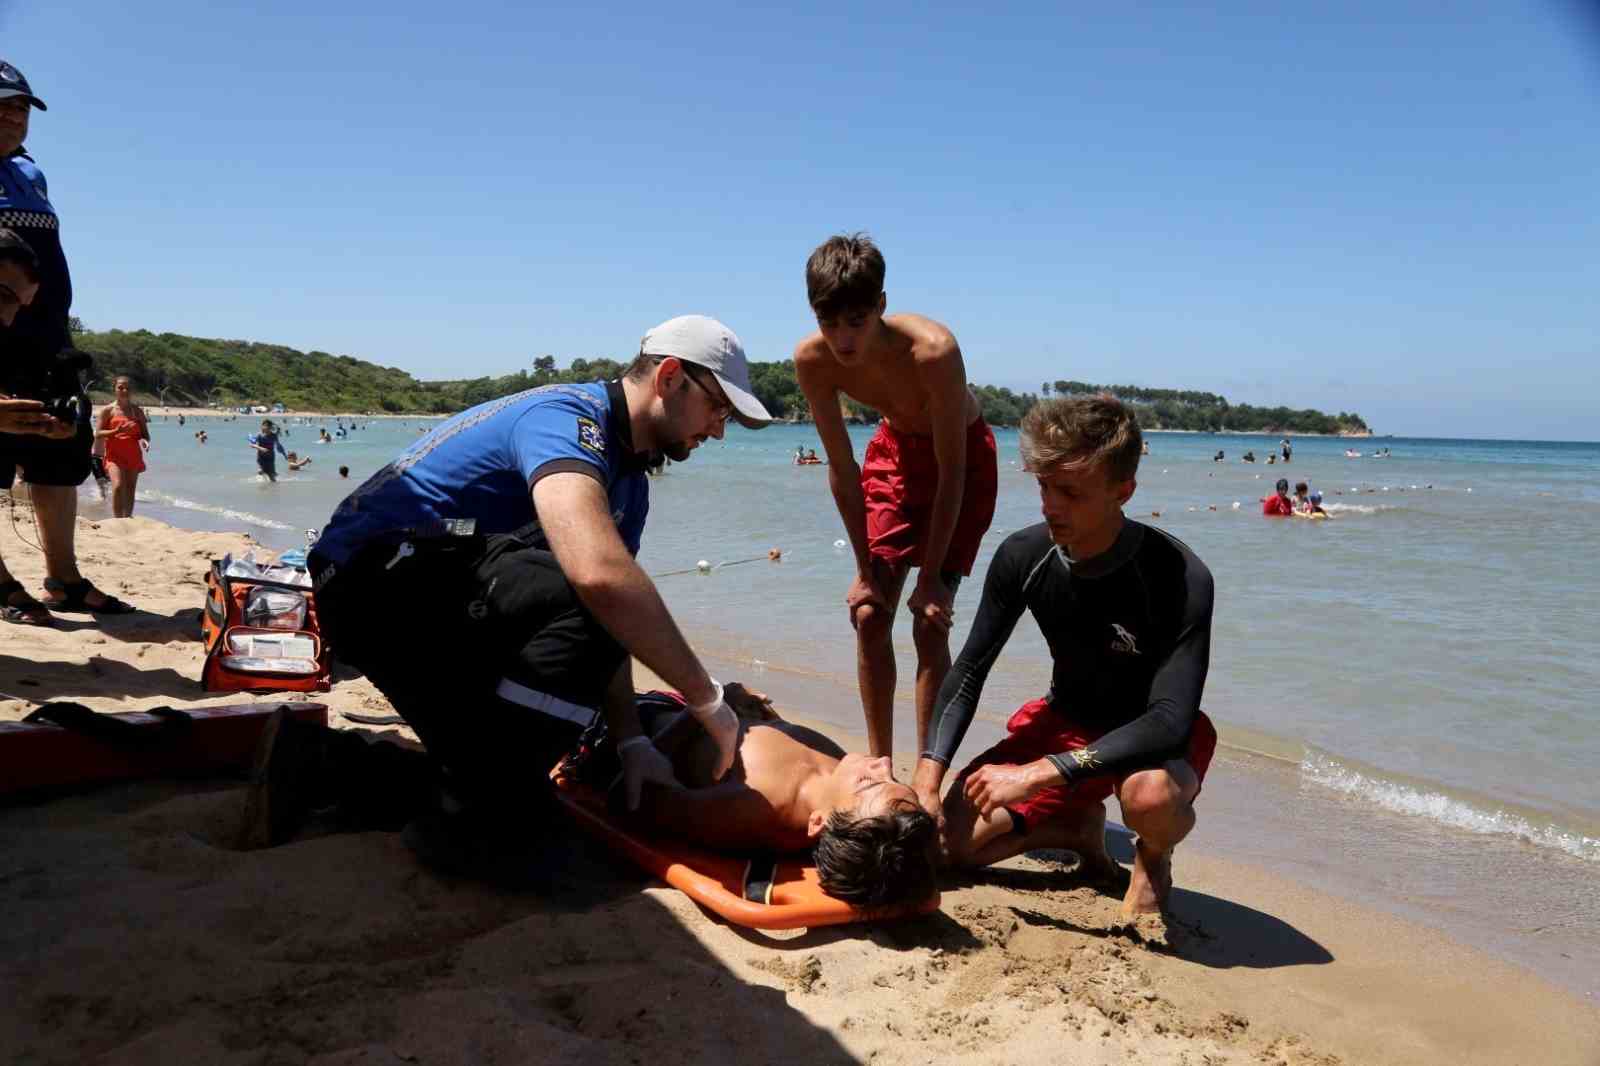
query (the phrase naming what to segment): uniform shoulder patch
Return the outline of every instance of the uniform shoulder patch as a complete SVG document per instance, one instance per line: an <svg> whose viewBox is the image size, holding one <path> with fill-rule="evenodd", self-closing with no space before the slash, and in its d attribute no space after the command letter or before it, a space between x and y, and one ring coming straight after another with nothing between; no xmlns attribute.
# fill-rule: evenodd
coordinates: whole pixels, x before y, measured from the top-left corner
<svg viewBox="0 0 1600 1066"><path fill-rule="evenodd" d="M580 446L597 454L603 456L606 449L606 442L604 432L601 426L595 421L586 417L579 416L577 420L578 442Z"/></svg>

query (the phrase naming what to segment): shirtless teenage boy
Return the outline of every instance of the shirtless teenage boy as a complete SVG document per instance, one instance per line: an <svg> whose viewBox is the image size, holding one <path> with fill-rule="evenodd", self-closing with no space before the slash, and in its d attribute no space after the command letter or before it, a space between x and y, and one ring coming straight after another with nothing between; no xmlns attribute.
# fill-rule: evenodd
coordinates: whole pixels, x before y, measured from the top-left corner
<svg viewBox="0 0 1600 1066"><path fill-rule="evenodd" d="M855 556L858 573L847 594L847 606L858 643L858 676L872 755L893 753L893 704L897 672L890 630L909 567L921 568L908 602L917 656L915 699L919 751L924 747L933 704L950 663L948 640L957 585L972 569L982 536L992 520L997 488L995 439L982 417L978 399L967 386L962 354L948 328L915 313L885 316L884 258L868 237L858 234L832 237L812 253L806 269L808 297L820 330L798 343L794 358L797 377L827 455L830 487ZM858 467L840 408L843 395L880 412L883 418Z"/></svg>

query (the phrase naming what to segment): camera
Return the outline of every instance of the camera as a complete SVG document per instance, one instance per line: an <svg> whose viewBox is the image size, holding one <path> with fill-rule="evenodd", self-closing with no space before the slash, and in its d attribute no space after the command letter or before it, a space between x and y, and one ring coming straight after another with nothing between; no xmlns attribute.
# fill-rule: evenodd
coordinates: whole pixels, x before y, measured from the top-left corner
<svg viewBox="0 0 1600 1066"><path fill-rule="evenodd" d="M80 393L73 395L60 395L44 399L44 413L62 422L76 426L89 420L89 415L87 398Z"/></svg>
<svg viewBox="0 0 1600 1066"><path fill-rule="evenodd" d="M45 413L58 420L81 429L88 426L92 418L91 403L82 386L82 374L93 366L93 357L89 353L69 347L58 352L47 368L41 388L35 397L44 403Z"/></svg>

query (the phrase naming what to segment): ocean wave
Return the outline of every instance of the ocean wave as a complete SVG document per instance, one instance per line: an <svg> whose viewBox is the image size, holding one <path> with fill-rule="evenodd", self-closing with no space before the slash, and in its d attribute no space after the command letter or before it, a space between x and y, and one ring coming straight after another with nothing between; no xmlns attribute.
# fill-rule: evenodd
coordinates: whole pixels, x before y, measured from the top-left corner
<svg viewBox="0 0 1600 1066"><path fill-rule="evenodd" d="M1551 848L1589 862L1600 862L1600 840L1552 823L1535 823L1522 815L1502 810L1481 809L1466 801L1360 771L1323 752L1308 749L1300 764L1301 777L1315 784L1367 801L1392 812L1424 818L1454 828L1480 834L1509 836L1537 846Z"/></svg>
<svg viewBox="0 0 1600 1066"><path fill-rule="evenodd" d="M284 530L292 530L298 528L283 522L244 511L203 503L154 491L137 493L137 500L171 507L201 512L265 528Z"/></svg>

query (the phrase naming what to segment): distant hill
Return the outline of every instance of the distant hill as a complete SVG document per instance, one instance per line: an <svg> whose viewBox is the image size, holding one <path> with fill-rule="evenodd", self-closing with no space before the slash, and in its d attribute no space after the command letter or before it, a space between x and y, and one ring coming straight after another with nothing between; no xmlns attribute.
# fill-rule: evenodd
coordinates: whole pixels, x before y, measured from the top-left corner
<svg viewBox="0 0 1600 1066"><path fill-rule="evenodd" d="M248 341L195 338L171 333L114 330L77 332L76 344L96 357L95 393L108 396L113 377L128 375L137 394L195 406L282 403L291 410L445 414L543 384L603 380L618 376L626 364L609 358L574 358L567 368L556 368L554 356L538 356L527 369L500 376L421 382L405 371L341 355ZM1041 386L1044 396L1110 392L1136 407L1143 428L1209 431L1366 434L1368 425L1356 414L1232 405L1218 394L1127 386L1103 386L1063 380ZM792 361L751 363L752 389L775 416L806 421L810 414L795 379ZM987 420L994 425L1015 425L1040 396L995 386L975 384ZM877 413L847 401L846 409L856 417L875 421Z"/></svg>

